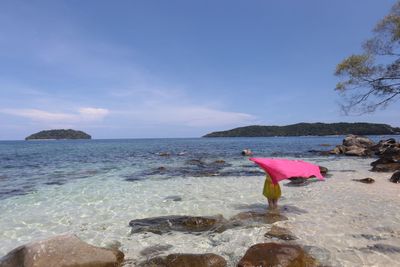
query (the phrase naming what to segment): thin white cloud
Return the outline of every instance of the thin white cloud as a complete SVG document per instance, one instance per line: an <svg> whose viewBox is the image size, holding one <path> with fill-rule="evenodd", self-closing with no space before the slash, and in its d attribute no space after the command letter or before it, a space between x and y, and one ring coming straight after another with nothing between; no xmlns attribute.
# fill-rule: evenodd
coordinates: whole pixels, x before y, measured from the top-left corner
<svg viewBox="0 0 400 267"><path fill-rule="evenodd" d="M78 123L86 121L90 122L93 121L98 121L102 119L109 114L109 110L101 108L95 108L88 107L84 108L80 108L77 113L72 113L52 112L36 109L1 109L0 112L7 114L27 118L33 121L37 122L60 123Z"/></svg>
<svg viewBox="0 0 400 267"><path fill-rule="evenodd" d="M190 127L199 127L232 126L254 123L256 121L256 117L252 115L244 113L225 111L213 108L193 105L167 105L164 103L162 104L141 106L135 109L117 112L120 115L125 116L127 121L143 124L172 125L176 125Z"/></svg>
<svg viewBox="0 0 400 267"><path fill-rule="evenodd" d="M111 112L108 109L100 108L84 107L86 108L80 108L79 111L79 117L83 120L92 121L96 121L101 120Z"/></svg>

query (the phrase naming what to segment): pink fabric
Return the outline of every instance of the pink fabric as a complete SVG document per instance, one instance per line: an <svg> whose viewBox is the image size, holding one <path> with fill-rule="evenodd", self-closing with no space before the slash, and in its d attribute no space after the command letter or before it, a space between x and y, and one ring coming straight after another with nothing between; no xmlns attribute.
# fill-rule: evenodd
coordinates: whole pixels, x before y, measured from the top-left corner
<svg viewBox="0 0 400 267"><path fill-rule="evenodd" d="M257 164L268 173L272 180L274 184L278 183L279 181L293 177L299 177L308 178L314 176L321 180L325 180L324 179L320 172L319 166L304 161L298 160L279 159L263 158L251 158L249 159Z"/></svg>

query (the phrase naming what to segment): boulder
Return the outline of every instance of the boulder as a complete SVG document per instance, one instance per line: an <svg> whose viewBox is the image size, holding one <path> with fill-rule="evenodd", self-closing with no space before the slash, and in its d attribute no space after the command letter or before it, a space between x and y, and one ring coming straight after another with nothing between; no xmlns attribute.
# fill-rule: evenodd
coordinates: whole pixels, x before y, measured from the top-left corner
<svg viewBox="0 0 400 267"><path fill-rule="evenodd" d="M386 151L389 150L393 148L398 148L400 147L399 145L394 138L389 138L391 139L383 140L379 141L378 144L375 145L370 148L375 152L376 155L382 155L390 151Z"/></svg>
<svg viewBox="0 0 400 267"><path fill-rule="evenodd" d="M3 267L85 267L116 267L121 265L125 255L120 250L107 249L93 246L81 241L76 235L60 235L48 239L23 245L14 249L1 259L0 260L0 266Z"/></svg>
<svg viewBox="0 0 400 267"><path fill-rule="evenodd" d="M399 170L400 170L400 161L398 162L395 161L390 159L385 158L381 158L371 163L372 168L371 171L378 172L393 172Z"/></svg>
<svg viewBox="0 0 400 267"><path fill-rule="evenodd" d="M303 250L300 246L296 245L283 244L273 243L261 243L252 246L248 249L246 253L243 257L239 262L237 266L240 267L274 267L272 266L281 267L291 267L304 266L311 267L318 266L318 262L311 256Z"/></svg>
<svg viewBox="0 0 400 267"><path fill-rule="evenodd" d="M343 139L342 144L343 145L337 145L333 150L329 151L330 154L334 154L338 155L340 154L344 154L348 156L371 156L373 153L371 149L374 145L374 142L368 138L363 136L352 135L348 135Z"/></svg>
<svg viewBox="0 0 400 267"><path fill-rule="evenodd" d="M222 226L225 220L221 215L215 216L202 217L196 216L185 216L174 215L170 216L164 216L141 219L132 220L129 224L132 228L130 233L151 232L157 234L162 234L174 231L193 233L203 232L208 231L215 231Z"/></svg>
<svg viewBox="0 0 400 267"><path fill-rule="evenodd" d="M336 155L340 154L344 154L346 150L346 147L342 145L337 145L335 148L328 152L331 154L336 154Z"/></svg>
<svg viewBox="0 0 400 267"><path fill-rule="evenodd" d="M394 183L400 183L400 171L397 171L391 176L390 181Z"/></svg>
<svg viewBox="0 0 400 267"><path fill-rule="evenodd" d="M223 267L227 266L226 260L222 257L218 255L211 253L204 254L171 254L166 257L159 257L151 259L143 263L139 264L140 267Z"/></svg>
<svg viewBox="0 0 400 267"><path fill-rule="evenodd" d="M350 134L345 137L342 143L346 147L357 146L355 147L369 148L373 146L374 144L374 142L370 139L367 137L355 135Z"/></svg>
<svg viewBox="0 0 400 267"><path fill-rule="evenodd" d="M347 156L370 156L372 153L369 149L361 147L353 146L349 146L351 147L347 147L345 152L343 153Z"/></svg>

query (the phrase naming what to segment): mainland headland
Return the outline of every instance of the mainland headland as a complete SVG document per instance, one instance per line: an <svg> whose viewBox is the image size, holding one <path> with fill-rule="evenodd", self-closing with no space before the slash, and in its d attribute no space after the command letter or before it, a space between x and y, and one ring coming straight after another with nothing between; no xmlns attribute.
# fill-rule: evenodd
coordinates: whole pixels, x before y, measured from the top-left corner
<svg viewBox="0 0 400 267"><path fill-rule="evenodd" d="M400 127L393 127L387 124L367 123L363 123L359 122L355 123L346 123L342 122L338 123L321 123L300 123L283 126L265 126L257 125L235 128L230 130L213 132L205 135L202 137L259 137L282 136L315 136L338 135L345 135L349 134L362 135L389 135L400 134Z"/></svg>
<svg viewBox="0 0 400 267"><path fill-rule="evenodd" d="M56 129L52 130L45 130L31 135L25 138L25 140L51 140L70 139L91 139L90 135L82 131L75 130L69 129Z"/></svg>

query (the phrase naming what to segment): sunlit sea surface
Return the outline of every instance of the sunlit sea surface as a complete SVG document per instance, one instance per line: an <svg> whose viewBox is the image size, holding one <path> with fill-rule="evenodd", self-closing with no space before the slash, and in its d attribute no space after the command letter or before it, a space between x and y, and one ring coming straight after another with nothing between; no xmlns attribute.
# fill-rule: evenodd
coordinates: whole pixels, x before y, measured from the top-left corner
<svg viewBox="0 0 400 267"><path fill-rule="evenodd" d="M230 229L222 233L203 233L197 235L179 232L161 235L150 233L130 234L129 220L166 215L222 215L228 219L240 212L251 210L263 210L266 206L266 200L261 193L264 180L263 173L251 162L240 154L243 149L250 148L256 157L282 157L305 160L329 168L329 175L324 182L313 182L306 186L298 187L287 186L284 180L281 185L283 197L278 204L287 208L281 212L289 219L274 224L286 228L299 238L293 242L304 247L321 262L328 266L400 266L400 185L388 182L392 173L374 173L369 171L372 158L321 156L310 150L328 150L341 143L344 136L326 137L219 138L187 139L78 140L74 141L0 141L0 257L19 245L63 233L74 233L87 242L99 246L120 245L130 266L147 259L142 250L157 245L164 248L160 255L175 253L215 253L224 257L230 266L234 266L252 244L264 242L286 242L263 236L272 226L265 224L248 227ZM373 184L365 184L351 180L370 177L377 181ZM389 138L384 136L371 136L374 141ZM225 163L214 163L223 159Z"/></svg>

